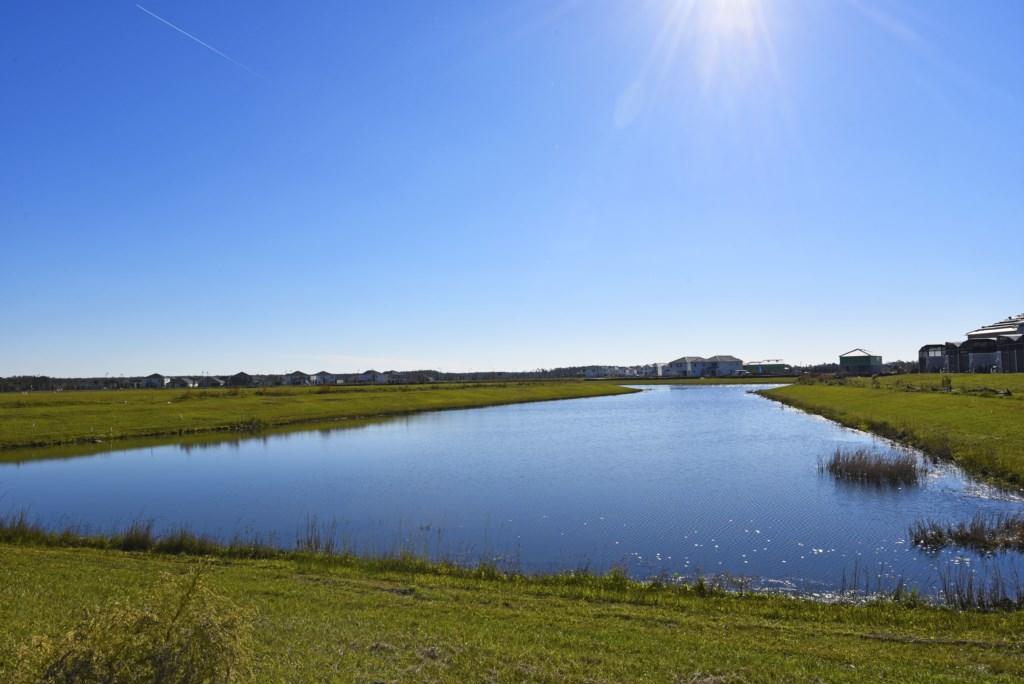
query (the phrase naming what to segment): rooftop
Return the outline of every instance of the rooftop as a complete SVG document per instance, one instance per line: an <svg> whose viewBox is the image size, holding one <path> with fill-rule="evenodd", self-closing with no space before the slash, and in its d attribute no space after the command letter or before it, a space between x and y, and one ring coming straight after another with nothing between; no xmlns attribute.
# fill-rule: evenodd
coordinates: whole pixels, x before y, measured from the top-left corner
<svg viewBox="0 0 1024 684"><path fill-rule="evenodd" d="M840 358L855 357L865 357L878 356L869 351L862 348L857 348L840 355Z"/></svg>
<svg viewBox="0 0 1024 684"><path fill-rule="evenodd" d="M984 326L966 333L968 338L987 337L1008 334L1012 334L1019 333L1024 326L1024 314L1018 314L992 324Z"/></svg>

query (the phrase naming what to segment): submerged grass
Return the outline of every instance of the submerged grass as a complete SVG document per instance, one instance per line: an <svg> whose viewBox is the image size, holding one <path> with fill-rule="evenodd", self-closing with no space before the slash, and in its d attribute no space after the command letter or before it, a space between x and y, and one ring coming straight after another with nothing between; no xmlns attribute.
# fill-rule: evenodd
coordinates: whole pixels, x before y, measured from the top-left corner
<svg viewBox="0 0 1024 684"><path fill-rule="evenodd" d="M906 453L884 454L861 448L851 450L837 449L828 460L819 460L818 466L819 472L827 472L835 478L877 485L916 485L924 472L914 454Z"/></svg>
<svg viewBox="0 0 1024 684"><path fill-rule="evenodd" d="M944 524L937 521L924 519L916 521L910 528L910 535L916 545L929 550L936 550L950 546L968 548L985 553L1010 550L1024 551L1024 514L986 513L977 513L970 521Z"/></svg>
<svg viewBox="0 0 1024 684"><path fill-rule="evenodd" d="M1018 575L1007 577L997 570L980 576L972 570L961 566L955 571L945 570L940 573L942 587L941 594L944 605L962 611L1011 611L1024 609L1024 583Z"/></svg>

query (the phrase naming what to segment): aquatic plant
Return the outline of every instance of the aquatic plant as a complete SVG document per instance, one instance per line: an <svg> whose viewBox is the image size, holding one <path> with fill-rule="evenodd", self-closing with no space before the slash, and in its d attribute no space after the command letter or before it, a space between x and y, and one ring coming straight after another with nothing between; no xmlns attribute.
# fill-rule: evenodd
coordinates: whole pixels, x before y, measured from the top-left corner
<svg viewBox="0 0 1024 684"><path fill-rule="evenodd" d="M936 550L950 546L957 546L971 549L985 553L1010 550L1024 551L1024 514L988 513L977 513L970 521L944 524L933 520L922 519L915 522L910 528L909 533L915 544L925 549Z"/></svg>
<svg viewBox="0 0 1024 684"><path fill-rule="evenodd" d="M838 448L828 460L819 460L818 467L819 472L831 474L834 478L880 485L916 485L924 472L916 457L912 454L905 452L884 454L860 448L848 452Z"/></svg>
<svg viewBox="0 0 1024 684"><path fill-rule="evenodd" d="M954 571L945 570L941 574L941 597L946 606L959 610L991 611L996 610L1019 610L1024 608L1024 587L1019 576L1007 577L997 570L984 575L979 575L970 568L960 566Z"/></svg>

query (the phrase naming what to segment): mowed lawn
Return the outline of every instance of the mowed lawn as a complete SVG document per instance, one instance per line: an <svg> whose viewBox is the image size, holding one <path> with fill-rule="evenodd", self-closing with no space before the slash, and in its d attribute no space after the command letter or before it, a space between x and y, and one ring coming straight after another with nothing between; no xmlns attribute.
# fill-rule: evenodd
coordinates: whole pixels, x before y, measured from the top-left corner
<svg viewBox="0 0 1024 684"><path fill-rule="evenodd" d="M765 596L704 596L667 589L596 581L591 585L549 579L477 579L411 572L398 572L290 559L266 561L214 560L207 579L214 591L255 612L254 679L260 682L720 682L743 681L1020 681L1024 676L1024 612L972 613L891 603L851 606ZM0 682L11 669L16 648L32 635L60 636L90 607L137 601L165 572L182 573L194 559L140 553L0 545Z"/></svg>
<svg viewBox="0 0 1024 684"><path fill-rule="evenodd" d="M937 456L952 459L973 474L994 479L1015 486L1024 485L1024 375L951 375L953 392L930 391L931 386L940 387L940 376L918 375L897 376L879 379L881 387L873 389L870 380L857 379L844 385L818 384L797 384L761 391L765 396L826 417L849 426L867 430L917 446ZM1010 396L988 396L986 390L1010 390Z"/></svg>
<svg viewBox="0 0 1024 684"><path fill-rule="evenodd" d="M276 426L375 417L425 411L616 394L634 391L616 385L575 381L490 383L303 388L156 390L133 390L13 393L0 394L0 459L5 449L168 435L185 435L212 431L261 429Z"/></svg>

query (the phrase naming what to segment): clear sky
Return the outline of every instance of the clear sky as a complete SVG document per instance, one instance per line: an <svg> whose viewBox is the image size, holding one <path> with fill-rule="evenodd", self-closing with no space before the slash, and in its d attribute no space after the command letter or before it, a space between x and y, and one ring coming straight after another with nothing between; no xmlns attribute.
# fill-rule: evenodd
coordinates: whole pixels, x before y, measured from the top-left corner
<svg viewBox="0 0 1024 684"><path fill-rule="evenodd" d="M819 363L857 346L909 360L923 343L960 338L965 331L1024 309L1024 2L679 0L558 2L299 2L7 0L0 8L0 374L74 375L439 368L445 370L522 369L596 363L640 363L713 353Z"/></svg>

